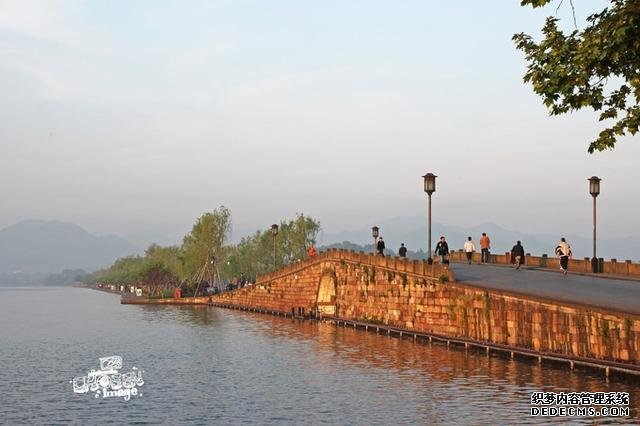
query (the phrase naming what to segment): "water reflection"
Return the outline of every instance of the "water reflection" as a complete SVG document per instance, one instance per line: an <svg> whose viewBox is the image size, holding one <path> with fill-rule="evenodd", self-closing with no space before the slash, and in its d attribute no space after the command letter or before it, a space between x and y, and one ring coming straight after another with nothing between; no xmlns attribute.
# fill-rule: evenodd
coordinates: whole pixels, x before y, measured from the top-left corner
<svg viewBox="0 0 640 426"><path fill-rule="evenodd" d="M325 323L305 322L279 317L200 306L149 306L119 305L117 297L106 293L75 289L59 289L47 291L4 291L0 296L0 364L9 368L0 369L0 382L8 384L12 391L1 394L0 423L15 424L231 424L248 423L271 424L498 424L593 423L591 419L529 417L531 391L629 391L635 418L638 414L638 383L606 382L597 373L573 373L565 369L450 348L340 327ZM144 369L144 395L126 403L78 397L69 380L95 365L97 358L110 355L122 355L127 368L134 365ZM600 424L626 424L637 419L601 419Z"/></svg>
<svg viewBox="0 0 640 426"><path fill-rule="evenodd" d="M274 317L251 313L231 311L225 314L250 324L249 328L254 332L269 336L276 341L295 340L310 347L309 351L320 355L323 360L343 364L335 368L373 368L386 370L427 394L434 394L434 389L447 388L452 392L439 392L441 402L464 399L469 404L494 410L505 405L519 407L528 412L531 391L565 392L630 392L631 414L637 420L640 414L640 391L637 380L626 378L608 380L596 371L571 371L564 365L542 364L526 359L511 359L497 353L486 353L434 343L414 342L412 337L403 339L333 325L329 323L319 323ZM602 420L601 424L629 422L611 418ZM317 364L308 364L307 368L318 368ZM463 395L458 389L464 389Z"/></svg>
<svg viewBox="0 0 640 426"><path fill-rule="evenodd" d="M142 320L155 323L169 323L177 321L181 323L185 323L206 326L213 325L220 322L220 309L212 309L206 306L167 306L139 305L142 312Z"/></svg>

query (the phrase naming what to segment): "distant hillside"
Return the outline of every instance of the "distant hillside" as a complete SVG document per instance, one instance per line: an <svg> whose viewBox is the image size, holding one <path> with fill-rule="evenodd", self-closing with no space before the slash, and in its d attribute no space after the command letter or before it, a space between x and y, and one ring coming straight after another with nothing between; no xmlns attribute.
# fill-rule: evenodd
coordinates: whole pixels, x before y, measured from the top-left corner
<svg viewBox="0 0 640 426"><path fill-rule="evenodd" d="M15 274L30 274L57 273L67 269L77 269L92 270L111 264L115 259L137 252L136 248L130 243L120 237L112 236L99 237L91 234L82 228L72 223L53 221L27 220L0 230L0 274L6 277Z"/></svg>
<svg viewBox="0 0 640 426"><path fill-rule="evenodd" d="M510 250L517 240L521 240L526 252L536 255L545 254L553 255L553 251L560 237L565 236L572 247L574 257L587 257L591 255L592 243L591 238L577 235L550 235L546 234L534 235L505 229L493 223L486 223L467 228L433 223L432 234L432 250L441 234L446 236L450 249L461 249L467 237L471 236L477 247L482 232L486 232L492 240L492 253L503 253ZM376 225L380 227L380 235L384 237L387 248L396 253L401 242L411 251L418 251L426 248L426 219L418 217L401 217L382 221ZM598 255L608 259L628 260L640 261L640 238L636 237L619 238L615 239L598 237ZM338 242L337 246L342 246L342 242L349 242L370 247L373 243L370 226L337 233L326 233L321 237L320 245L330 246Z"/></svg>

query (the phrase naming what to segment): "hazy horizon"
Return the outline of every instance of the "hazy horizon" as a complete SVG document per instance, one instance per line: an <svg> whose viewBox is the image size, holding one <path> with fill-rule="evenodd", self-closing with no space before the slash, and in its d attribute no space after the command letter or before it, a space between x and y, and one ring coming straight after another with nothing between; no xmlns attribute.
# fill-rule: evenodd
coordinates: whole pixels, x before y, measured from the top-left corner
<svg viewBox="0 0 640 426"><path fill-rule="evenodd" d="M172 237L158 234L142 233L127 235L108 234L100 235L71 222L45 221L34 219L23 221L5 228L0 228L0 246L4 245L7 251L3 257L13 257L22 249L40 250L42 246L58 246L53 253L57 256L65 252L60 243L77 248L79 244L87 244L88 239L98 244L75 255L82 257L96 251L113 250L115 243L118 254L109 263L118 257L141 254L152 244L167 245L181 245L183 235ZM451 249L460 249L469 235L477 243L482 232L486 232L491 238L493 252L500 253L510 250L516 240L522 240L527 251L535 255L552 252L561 235L567 237L577 258L584 257L592 253L592 236L568 233L556 234L547 232L538 234L527 233L516 229L508 229L494 223L485 223L462 226L447 223L433 222L433 238L434 244L439 235L446 235ZM417 216L386 218L378 222L380 235L384 236L388 249L395 253L401 242L413 251L426 250L426 235L427 228L425 218ZM599 237L599 256L604 258L629 259L636 261L640 248L640 237L612 237L604 235ZM351 229L334 232L327 232L322 228L315 239L318 247L347 243L367 246L372 244L371 229L366 223ZM242 237L253 235L259 229L253 229L241 233L237 231L231 235L229 243L234 244L238 243ZM60 239L56 242L49 239L55 233ZM49 255L41 253L35 257L46 259ZM26 263L23 268L32 268L38 266ZM79 267L74 262L70 267Z"/></svg>
<svg viewBox="0 0 640 426"><path fill-rule="evenodd" d="M555 14L557 5L533 10L514 1L492 6L470 1L448 4L327 1L320 4L285 1L274 4L254 1L131 2L0 1L0 112L1 200L0 229L26 219L71 221L97 235L164 235L169 238L184 236L198 216L223 204L232 210L235 238L301 212L318 219L328 234L374 225L387 218L424 216L427 210L421 175L431 171L439 176L433 200L433 221L461 227L490 222L507 229L530 233L590 235L592 214L587 178L595 174L603 179L598 204L598 236L603 237L640 236L637 159L640 152L639 137L622 139L615 150L589 155L586 148L601 127L589 112L552 118L522 78L526 63L510 39L515 32L538 34L546 16ZM577 24L609 2L592 0L576 4ZM564 3L557 13L566 29L573 29L570 6Z"/></svg>

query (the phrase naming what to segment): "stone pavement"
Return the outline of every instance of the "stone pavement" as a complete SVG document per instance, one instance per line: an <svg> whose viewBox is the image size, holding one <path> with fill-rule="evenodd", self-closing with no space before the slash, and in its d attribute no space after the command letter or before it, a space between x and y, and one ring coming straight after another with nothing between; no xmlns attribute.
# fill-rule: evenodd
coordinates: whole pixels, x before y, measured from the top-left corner
<svg viewBox="0 0 640 426"><path fill-rule="evenodd" d="M456 281L489 289L500 290L564 302L593 306L608 309L615 311L640 315L640 282L636 280L622 279L585 274L575 274L571 273L564 275L558 270L528 268L524 266L518 270L505 266L501 266L452 263L450 269L455 273Z"/></svg>

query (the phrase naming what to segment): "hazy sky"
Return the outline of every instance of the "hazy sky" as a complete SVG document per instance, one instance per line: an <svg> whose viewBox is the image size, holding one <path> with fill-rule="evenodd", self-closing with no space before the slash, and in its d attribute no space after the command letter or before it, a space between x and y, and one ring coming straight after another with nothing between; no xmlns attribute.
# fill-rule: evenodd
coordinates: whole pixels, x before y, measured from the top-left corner
<svg viewBox="0 0 640 426"><path fill-rule="evenodd" d="M594 174L603 178L599 207L599 231L609 236L640 235L638 194L640 138L626 139L613 151L590 155L585 150L600 128L590 112L550 118L539 99L521 79L526 65L510 38L516 31L538 34L546 16L554 14L557 4L542 10L519 7L519 1L260 1L58 1L0 0L0 228L27 218L70 220L97 234L157 233L177 238L189 229L195 217L222 204L231 208L238 235L303 211L321 220L325 233L350 229L395 216L424 216L426 204L421 175L429 171L439 175L433 201L433 221L466 227L488 221L525 232L591 233L591 200L586 179ZM608 1L575 1L579 26L588 14L606 7ZM567 28L573 28L567 1L558 12Z"/></svg>

